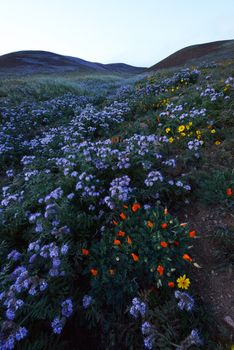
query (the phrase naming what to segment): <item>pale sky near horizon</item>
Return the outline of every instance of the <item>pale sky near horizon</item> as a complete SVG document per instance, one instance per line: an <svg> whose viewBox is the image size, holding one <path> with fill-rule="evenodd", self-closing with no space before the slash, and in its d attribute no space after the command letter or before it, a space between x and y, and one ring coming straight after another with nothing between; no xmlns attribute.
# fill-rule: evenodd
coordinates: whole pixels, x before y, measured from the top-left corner
<svg viewBox="0 0 234 350"><path fill-rule="evenodd" d="M234 39L234 0L140 0L6 0L0 0L0 55L15 51L26 50L44 50L66 55L78 57L89 61L105 63L122 62L137 66L150 66L185 46L219 40Z"/></svg>

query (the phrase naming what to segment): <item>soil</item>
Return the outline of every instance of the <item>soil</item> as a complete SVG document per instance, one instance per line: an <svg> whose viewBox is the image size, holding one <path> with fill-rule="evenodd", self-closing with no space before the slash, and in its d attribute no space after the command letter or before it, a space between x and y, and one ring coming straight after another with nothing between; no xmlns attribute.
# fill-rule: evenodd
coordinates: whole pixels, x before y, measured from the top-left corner
<svg viewBox="0 0 234 350"><path fill-rule="evenodd" d="M195 239L194 244L194 248L192 254L194 260L201 268L193 269L193 275L194 286L203 301L211 311L213 315L216 329L212 331L218 332L217 336L222 337L225 342L233 343L234 339L234 297L233 293L234 279L234 275L233 266L227 252L225 253L223 248L218 240L214 238L214 232L221 228L226 229L234 226L231 215L221 216L218 208L209 207L199 204L196 205L185 209L180 216L182 220L189 223L189 227L193 230L195 229L200 238Z"/></svg>

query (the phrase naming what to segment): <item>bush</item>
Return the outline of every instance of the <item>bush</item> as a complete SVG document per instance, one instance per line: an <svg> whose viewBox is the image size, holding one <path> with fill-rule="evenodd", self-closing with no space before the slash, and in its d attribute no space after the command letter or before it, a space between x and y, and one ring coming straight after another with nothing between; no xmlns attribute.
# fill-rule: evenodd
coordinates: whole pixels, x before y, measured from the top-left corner
<svg viewBox="0 0 234 350"><path fill-rule="evenodd" d="M92 243L89 251L83 253L87 254L87 266L85 270L86 276L91 276L91 287L89 293L95 300L99 313L105 312L106 308L111 307L114 313L118 314L124 311L129 300L141 290L156 287L170 288L176 286L176 279L181 275L185 273L185 265L193 261L188 253L194 236L194 232L189 234L184 224L181 224L168 213L167 209L163 210L158 207L152 208L142 207L140 204L136 203L131 206L124 206L123 210L118 214L113 222L113 227L105 227L102 238L94 244Z"/></svg>

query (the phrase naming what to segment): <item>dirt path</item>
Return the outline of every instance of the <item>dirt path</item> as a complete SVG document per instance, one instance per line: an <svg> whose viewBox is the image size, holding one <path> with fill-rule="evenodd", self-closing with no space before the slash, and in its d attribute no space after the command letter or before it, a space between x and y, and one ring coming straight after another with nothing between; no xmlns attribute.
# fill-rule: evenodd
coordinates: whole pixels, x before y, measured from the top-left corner
<svg viewBox="0 0 234 350"><path fill-rule="evenodd" d="M194 244L193 255L194 258L201 268L194 271L194 286L197 290L203 301L208 307L213 315L216 327L213 331L226 342L234 343L234 272L232 263L230 257L230 253L224 250L221 242L214 237L214 233L221 229L233 228L233 223L230 214L222 217L216 208L209 208L199 205L185 209L181 216L182 219L189 223L189 227L196 230L198 234L201 238L196 239Z"/></svg>

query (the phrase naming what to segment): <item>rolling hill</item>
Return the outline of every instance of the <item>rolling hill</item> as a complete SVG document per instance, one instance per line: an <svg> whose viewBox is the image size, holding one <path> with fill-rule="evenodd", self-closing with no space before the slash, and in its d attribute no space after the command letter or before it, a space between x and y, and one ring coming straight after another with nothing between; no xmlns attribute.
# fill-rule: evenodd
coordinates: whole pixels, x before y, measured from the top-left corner
<svg viewBox="0 0 234 350"><path fill-rule="evenodd" d="M214 60L216 62L220 60L234 58L234 40L224 40L222 41L218 41L212 42L196 45L189 46L177 51L171 55L167 57L161 61L150 67L147 71L155 71L155 70L171 68L176 67L180 67L185 65L189 65L201 63L201 62Z"/></svg>
<svg viewBox="0 0 234 350"><path fill-rule="evenodd" d="M32 74L55 73L75 72L79 74L120 74L135 75L143 73L151 72L163 69L192 65L196 65L200 63L213 61L217 62L234 58L234 40L225 40L221 41L218 41L189 46L177 51L149 68L137 67L122 63L103 64L95 62L91 62L78 58L70 56L66 56L46 51L20 51L7 54L0 56L0 75L11 74Z"/></svg>
<svg viewBox="0 0 234 350"><path fill-rule="evenodd" d="M76 71L82 73L93 73L114 74L118 73L135 74L144 72L145 68L136 67L122 63L104 64L87 61L79 58L61 55L55 53L44 51L19 51L0 56L0 73L5 74L24 74L47 73L59 73Z"/></svg>

